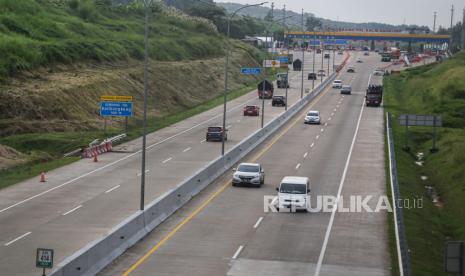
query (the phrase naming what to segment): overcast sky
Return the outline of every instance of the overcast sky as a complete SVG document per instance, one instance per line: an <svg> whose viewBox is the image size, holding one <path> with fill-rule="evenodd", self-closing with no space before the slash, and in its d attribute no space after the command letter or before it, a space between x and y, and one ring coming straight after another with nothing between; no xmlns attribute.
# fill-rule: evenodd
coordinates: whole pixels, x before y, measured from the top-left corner
<svg viewBox="0 0 465 276"><path fill-rule="evenodd" d="M288 9L298 12L303 8L305 12L309 12L313 13L317 16L329 19L354 22L376 22L393 24L397 25L405 23L407 24L428 25L432 30L433 22L433 12L438 12L436 28L440 25L450 27L451 5L455 5L454 20L454 24L462 20L465 1L461 0L317 0L268 0L267 8L271 6L271 2L275 2L275 8L282 9L285 3ZM217 2L229 2L245 4L250 4L259 3L267 0L214 0Z"/></svg>

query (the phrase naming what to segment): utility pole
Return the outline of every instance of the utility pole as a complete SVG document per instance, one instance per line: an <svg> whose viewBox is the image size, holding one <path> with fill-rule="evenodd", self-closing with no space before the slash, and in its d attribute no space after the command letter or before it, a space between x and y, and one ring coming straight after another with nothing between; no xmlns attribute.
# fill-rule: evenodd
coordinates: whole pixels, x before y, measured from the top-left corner
<svg viewBox="0 0 465 276"><path fill-rule="evenodd" d="M433 29L433 33L437 32L436 31L436 26L437 12L434 12L434 16Z"/></svg>
<svg viewBox="0 0 465 276"><path fill-rule="evenodd" d="M465 49L465 9L464 7L463 12L462 27L461 42L462 50Z"/></svg>
<svg viewBox="0 0 465 276"><path fill-rule="evenodd" d="M302 27L303 36L302 41L302 47L301 45L302 51L302 58L301 77L301 99L303 98L304 82L304 77L305 51L306 50L304 46L305 37L304 24L304 9L302 9L301 21Z"/></svg>
<svg viewBox="0 0 465 276"><path fill-rule="evenodd" d="M451 12L451 20L450 27L452 30L453 24L454 10L454 5L452 5Z"/></svg>

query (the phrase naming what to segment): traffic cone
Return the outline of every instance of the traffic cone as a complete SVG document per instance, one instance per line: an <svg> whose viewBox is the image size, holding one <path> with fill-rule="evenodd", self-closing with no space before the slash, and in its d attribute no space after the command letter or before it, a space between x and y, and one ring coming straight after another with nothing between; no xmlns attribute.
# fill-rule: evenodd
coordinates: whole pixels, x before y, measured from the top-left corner
<svg viewBox="0 0 465 276"><path fill-rule="evenodd" d="M94 157L93 162L98 162L98 160L97 155L98 155L96 151L94 154Z"/></svg>
<svg viewBox="0 0 465 276"><path fill-rule="evenodd" d="M40 176L40 182L46 182L45 178L45 174L43 171Z"/></svg>

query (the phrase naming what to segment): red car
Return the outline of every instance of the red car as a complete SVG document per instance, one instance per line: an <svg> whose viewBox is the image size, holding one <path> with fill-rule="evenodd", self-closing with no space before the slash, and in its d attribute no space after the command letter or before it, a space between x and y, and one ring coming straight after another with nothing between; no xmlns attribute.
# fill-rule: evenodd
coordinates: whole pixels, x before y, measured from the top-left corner
<svg viewBox="0 0 465 276"><path fill-rule="evenodd" d="M246 116L259 116L259 107L255 105L251 106L245 106L243 110L243 115Z"/></svg>

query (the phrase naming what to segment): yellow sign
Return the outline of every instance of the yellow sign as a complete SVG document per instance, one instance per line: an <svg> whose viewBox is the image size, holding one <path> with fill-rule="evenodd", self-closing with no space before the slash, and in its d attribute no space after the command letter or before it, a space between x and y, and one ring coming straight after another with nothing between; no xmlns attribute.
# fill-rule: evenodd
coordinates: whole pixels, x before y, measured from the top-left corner
<svg viewBox="0 0 465 276"><path fill-rule="evenodd" d="M132 102L133 100L133 96L119 96L107 95L103 95L105 96L101 96L100 99L102 101L122 102Z"/></svg>

